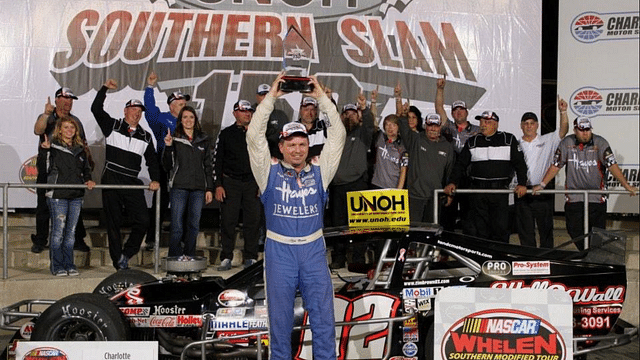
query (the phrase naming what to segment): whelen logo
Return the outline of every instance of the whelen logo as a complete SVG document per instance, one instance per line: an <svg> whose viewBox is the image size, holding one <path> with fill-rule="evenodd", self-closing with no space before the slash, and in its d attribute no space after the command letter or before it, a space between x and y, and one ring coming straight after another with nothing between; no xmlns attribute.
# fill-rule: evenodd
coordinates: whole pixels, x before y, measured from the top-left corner
<svg viewBox="0 0 640 360"><path fill-rule="evenodd" d="M573 112L581 116L589 116L587 117L600 116L637 115L640 108L640 92L638 88L606 88L600 89L592 87L585 87L575 91L571 97L571 107Z"/></svg>
<svg viewBox="0 0 640 360"><path fill-rule="evenodd" d="M604 40L637 40L639 32L639 19L638 12L630 12L608 13L603 14L592 12L586 12L577 16L571 23L571 32L574 38L579 41L585 43L591 43Z"/></svg>

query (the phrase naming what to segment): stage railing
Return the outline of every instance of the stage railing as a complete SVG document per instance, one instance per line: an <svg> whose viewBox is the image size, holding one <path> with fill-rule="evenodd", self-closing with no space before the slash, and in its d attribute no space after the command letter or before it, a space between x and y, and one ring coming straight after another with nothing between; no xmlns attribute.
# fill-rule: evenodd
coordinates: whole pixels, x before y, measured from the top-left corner
<svg viewBox="0 0 640 360"><path fill-rule="evenodd" d="M9 188L30 188L34 189L41 188L46 188L50 189L57 188L70 188L87 189L87 185L53 184L32 184L10 183L3 183L3 259L3 267L2 278L7 280L8 274L8 209ZM155 216L156 220L155 225L155 237L156 241L154 245L154 271L157 275L159 271L159 255L160 223L160 191L155 191L155 197L156 211ZM136 189L149 190L148 185L106 185L96 184L94 189L126 189L131 190Z"/></svg>

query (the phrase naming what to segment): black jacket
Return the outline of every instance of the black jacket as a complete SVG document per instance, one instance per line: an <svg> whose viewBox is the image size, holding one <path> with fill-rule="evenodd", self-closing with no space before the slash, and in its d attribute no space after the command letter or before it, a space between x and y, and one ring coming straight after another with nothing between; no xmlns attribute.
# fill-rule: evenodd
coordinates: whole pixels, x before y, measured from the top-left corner
<svg viewBox="0 0 640 360"><path fill-rule="evenodd" d="M42 149L43 153L46 154L47 184L83 184L91 179L91 169L83 146L78 144L68 147L60 142L53 140L49 149ZM57 199L74 199L84 196L85 189L47 189L46 196Z"/></svg>
<svg viewBox="0 0 640 360"><path fill-rule="evenodd" d="M195 134L193 141L180 137L174 137L172 146L165 146L163 151L162 164L165 170L169 175L169 187L181 189L192 190L214 191L213 180L213 167L211 149L211 139L204 133Z"/></svg>

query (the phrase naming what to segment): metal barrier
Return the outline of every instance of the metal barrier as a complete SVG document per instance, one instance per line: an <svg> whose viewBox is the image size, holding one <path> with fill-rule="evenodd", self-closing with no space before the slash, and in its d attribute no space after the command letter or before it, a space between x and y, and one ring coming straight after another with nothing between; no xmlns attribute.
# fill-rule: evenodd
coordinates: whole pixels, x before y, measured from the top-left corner
<svg viewBox="0 0 640 360"><path fill-rule="evenodd" d="M3 183L3 258L3 267L2 278L7 280L8 274L8 189L11 188L71 188L86 189L87 185L55 184L32 184L10 183ZM155 237L156 241L154 245L154 273L159 273L159 255L160 223L160 191L155 191L155 197L156 211L155 216L156 220L155 225ZM136 189L149 190L147 185L104 185L96 184L94 189L127 189L131 190Z"/></svg>
<svg viewBox="0 0 640 360"><path fill-rule="evenodd" d="M588 194L629 194L629 192L625 190L579 190L557 189L553 189L549 190L543 190L536 192L539 194L565 194L569 193L576 194L583 194L584 199L588 199ZM510 194L514 193L514 189L456 189L454 193L459 194L485 193L502 194ZM584 201L584 232L585 234L589 233L589 201ZM433 209L434 211L434 223L437 224L439 219L438 220L439 201L434 201ZM438 199L439 194L444 194L444 189L436 189L434 192L434 199ZM588 249L589 245L589 238L585 236L584 243L585 249ZM528 189L526 194L532 194L532 190Z"/></svg>

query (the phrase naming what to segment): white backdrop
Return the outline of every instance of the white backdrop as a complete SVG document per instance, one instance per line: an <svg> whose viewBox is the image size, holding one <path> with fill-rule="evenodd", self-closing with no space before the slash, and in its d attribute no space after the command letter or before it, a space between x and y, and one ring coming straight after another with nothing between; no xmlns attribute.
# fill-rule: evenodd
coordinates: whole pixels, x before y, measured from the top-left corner
<svg viewBox="0 0 640 360"><path fill-rule="evenodd" d="M591 118L593 126L593 132L607 139L628 182L633 186L638 186L639 166L639 125L640 121L639 76L639 3L635 0L600 1L596 0L570 1L561 0L559 10L558 86L558 93L567 98L570 104L569 113L570 121L579 116L587 116ZM631 199L626 195L612 195L608 203L609 211L620 213L639 213L637 199ZM623 189L610 174L607 183L609 189ZM562 209L564 202L562 197L557 197L556 207ZM564 169L559 173L558 184L564 184Z"/></svg>
<svg viewBox="0 0 640 360"><path fill-rule="evenodd" d="M166 94L179 89L192 95L192 103L200 113L204 129L215 137L220 129L232 122L232 104L240 98L254 101L256 85L272 80L281 67L281 37L292 22L300 27L317 50L311 71L333 90L339 105L354 101L360 87L368 92L379 86L381 115L394 112L393 87L400 81L405 96L425 114L432 112L437 78L447 74L446 105L460 98L467 102L471 119L486 109L499 113L501 129L519 134L519 118L524 111L540 112L541 1L487 0L365 0L354 2L309 0L295 1L299 6L290 6L291 1L273 0L266 5L258 0L202 2L195 9L193 1L170 0L90 1L64 0L0 0L3 11L0 20L0 106L4 109L0 122L0 182L31 182L35 180L33 164L37 143L32 127L47 99L61 86L69 86L79 98L74 104L73 112L83 122L97 165L93 178L99 181L103 158L103 137L89 110L96 92L107 78L115 78L121 86L118 92L109 92L104 108L114 117L122 117L123 104L130 98L142 99L148 73L154 69L159 77L156 100L161 110L167 111ZM10 197L10 207L35 207L35 194L26 190L12 190ZM295 118L299 102L299 93L285 96L286 110ZM86 206L99 206L99 190L87 194Z"/></svg>

